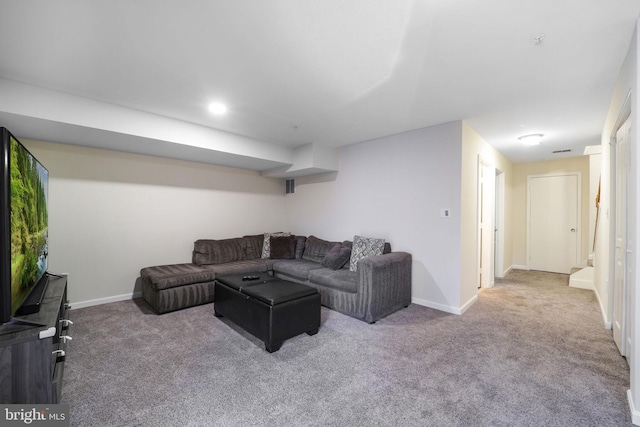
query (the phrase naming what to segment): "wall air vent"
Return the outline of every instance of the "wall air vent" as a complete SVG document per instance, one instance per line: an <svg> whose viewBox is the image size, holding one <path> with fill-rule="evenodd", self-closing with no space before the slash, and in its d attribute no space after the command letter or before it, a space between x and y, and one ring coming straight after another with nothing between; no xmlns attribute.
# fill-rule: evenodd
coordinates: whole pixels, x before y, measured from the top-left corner
<svg viewBox="0 0 640 427"><path fill-rule="evenodd" d="M294 194L295 192L295 178L285 179L285 194Z"/></svg>
<svg viewBox="0 0 640 427"><path fill-rule="evenodd" d="M569 149L566 149L562 150L557 150L552 152L553 154L564 153L570 152L573 150Z"/></svg>

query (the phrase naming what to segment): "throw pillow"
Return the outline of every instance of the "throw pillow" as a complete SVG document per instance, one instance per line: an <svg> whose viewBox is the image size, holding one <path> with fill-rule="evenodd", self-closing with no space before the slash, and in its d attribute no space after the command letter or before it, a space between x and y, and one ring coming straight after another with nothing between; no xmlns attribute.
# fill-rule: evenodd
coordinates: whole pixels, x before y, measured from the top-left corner
<svg viewBox="0 0 640 427"><path fill-rule="evenodd" d="M270 237L273 236L290 236L290 232L277 232L273 233L264 233L264 238L261 258L266 259L270 258Z"/></svg>
<svg viewBox="0 0 640 427"><path fill-rule="evenodd" d="M295 252L296 240L294 236L270 236L270 259L295 259Z"/></svg>
<svg viewBox="0 0 640 427"><path fill-rule="evenodd" d="M360 259L372 256L382 255L385 241L382 239L364 237L356 235L354 237L351 254L350 263L350 271L357 271L357 263Z"/></svg>
<svg viewBox="0 0 640 427"><path fill-rule="evenodd" d="M321 263L326 255L333 247L337 242L331 242L318 238L314 236L309 236L306 241L304 251L302 255L302 259L313 261Z"/></svg>
<svg viewBox="0 0 640 427"><path fill-rule="evenodd" d="M340 243L336 243L333 247L325 256L322 261L322 265L329 268L333 270L337 270L341 268L350 260L351 254L351 249L348 247Z"/></svg>

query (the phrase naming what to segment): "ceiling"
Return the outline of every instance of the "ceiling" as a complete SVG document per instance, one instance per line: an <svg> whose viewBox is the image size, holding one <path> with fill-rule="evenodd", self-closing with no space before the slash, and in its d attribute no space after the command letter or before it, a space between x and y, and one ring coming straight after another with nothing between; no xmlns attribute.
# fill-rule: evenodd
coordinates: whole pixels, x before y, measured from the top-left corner
<svg viewBox="0 0 640 427"><path fill-rule="evenodd" d="M34 0L5 2L0 6L0 123L19 137L143 153L260 170L291 166L302 146L327 151L339 146L462 119L513 162L522 162L581 155L585 146L598 145L609 103L640 12L639 0L516 0L346 0L194 1L122 0L107 1ZM524 147L516 138L531 133L544 133L542 146ZM209 113L206 106L214 100L226 103L229 112L218 117ZM542 33L546 37L537 45L531 38ZM550 154L557 150L573 150L563 154Z"/></svg>

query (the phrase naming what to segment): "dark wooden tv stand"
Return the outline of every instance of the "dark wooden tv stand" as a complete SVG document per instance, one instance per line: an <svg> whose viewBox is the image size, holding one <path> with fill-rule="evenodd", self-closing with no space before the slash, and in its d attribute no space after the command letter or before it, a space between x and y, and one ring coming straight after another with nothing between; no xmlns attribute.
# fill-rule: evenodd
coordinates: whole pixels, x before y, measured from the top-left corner
<svg viewBox="0 0 640 427"><path fill-rule="evenodd" d="M60 398L65 356L68 329L71 323L68 319L69 305L67 299L67 277L50 276L49 281L39 312L19 317L10 323L0 325L0 404L57 404Z"/></svg>

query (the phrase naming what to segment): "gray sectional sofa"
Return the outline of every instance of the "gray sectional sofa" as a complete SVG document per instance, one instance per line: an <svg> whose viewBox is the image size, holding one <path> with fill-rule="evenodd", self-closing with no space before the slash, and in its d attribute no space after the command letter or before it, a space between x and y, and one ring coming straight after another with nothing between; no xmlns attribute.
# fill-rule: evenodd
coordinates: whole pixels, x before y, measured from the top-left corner
<svg viewBox="0 0 640 427"><path fill-rule="evenodd" d="M144 298L157 313L163 313L213 301L214 283L216 277L232 274L245 274L259 272L271 274L279 278L311 286L319 290L322 305L364 321L372 323L410 304L411 300L411 254L404 252L392 252L389 242L373 241L373 249L368 246L372 241L355 236L354 241L332 242L320 239L314 236L291 236L284 233L272 233L220 240L199 240L195 242L191 263L146 267L141 270L142 293Z"/></svg>

